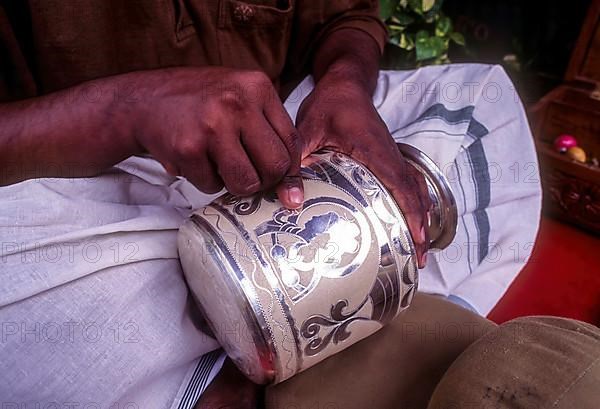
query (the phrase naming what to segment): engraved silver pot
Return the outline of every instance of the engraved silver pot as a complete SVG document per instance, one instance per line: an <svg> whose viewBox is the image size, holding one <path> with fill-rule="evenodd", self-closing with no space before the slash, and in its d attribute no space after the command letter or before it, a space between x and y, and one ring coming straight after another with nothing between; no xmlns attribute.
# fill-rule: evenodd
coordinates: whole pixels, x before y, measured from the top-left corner
<svg viewBox="0 0 600 409"><path fill-rule="evenodd" d="M282 207L273 195L262 195L246 198L225 195L208 206L196 211L180 230L178 243L181 260L187 282L212 331L230 357L244 374L258 384L279 383L374 333L408 307L416 290L418 278L414 246L403 215L388 192L364 166L339 153L323 152L311 156L302 171L305 182L305 203L301 211L290 211ZM447 179L428 157L414 147L399 144L400 149L411 164L424 174L434 206L429 227L432 248L443 249L454 239L458 212Z"/></svg>

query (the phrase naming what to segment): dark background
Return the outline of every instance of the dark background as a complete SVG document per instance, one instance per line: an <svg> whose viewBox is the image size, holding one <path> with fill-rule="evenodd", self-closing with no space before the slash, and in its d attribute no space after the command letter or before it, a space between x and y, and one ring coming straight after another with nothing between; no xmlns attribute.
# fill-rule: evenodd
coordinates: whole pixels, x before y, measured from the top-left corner
<svg viewBox="0 0 600 409"><path fill-rule="evenodd" d="M453 19L456 30L464 34L467 41L466 49L454 46L450 49L450 56L453 62L478 62L503 64L515 82L526 104L531 105L553 88L561 83L579 35L588 8L591 0L545 0L446 0L443 7L445 13ZM503 62L505 56L511 54L516 56L521 69L516 68L514 63Z"/></svg>

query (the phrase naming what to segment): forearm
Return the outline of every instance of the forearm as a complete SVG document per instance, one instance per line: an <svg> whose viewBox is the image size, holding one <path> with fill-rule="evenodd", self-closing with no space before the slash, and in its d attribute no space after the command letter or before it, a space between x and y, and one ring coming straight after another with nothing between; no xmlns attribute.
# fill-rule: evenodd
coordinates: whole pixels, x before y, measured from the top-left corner
<svg viewBox="0 0 600 409"><path fill-rule="evenodd" d="M86 177L96 175L102 170L124 159L140 150L131 131L125 124L129 122L122 119L128 115L128 104L119 97L118 88L123 85L115 78L96 81L45 96L11 103L0 104L0 187L32 178L47 177Z"/></svg>
<svg viewBox="0 0 600 409"><path fill-rule="evenodd" d="M314 56L313 65L313 75L317 83L322 79L326 77L357 83L364 87L370 94L375 91L379 69L379 63L381 56L378 45L372 37L366 33L359 30L348 28L335 31L323 41Z"/></svg>

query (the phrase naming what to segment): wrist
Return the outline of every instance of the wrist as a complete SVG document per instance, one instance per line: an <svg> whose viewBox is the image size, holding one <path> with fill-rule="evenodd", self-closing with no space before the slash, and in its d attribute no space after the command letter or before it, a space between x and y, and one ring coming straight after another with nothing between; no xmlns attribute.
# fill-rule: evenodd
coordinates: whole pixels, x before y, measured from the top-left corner
<svg viewBox="0 0 600 409"><path fill-rule="evenodd" d="M365 73L363 68L356 62L349 59L341 59L330 65L330 66L317 83L317 86L324 85L344 89L350 89L364 92L371 96L375 90L376 84L376 78Z"/></svg>
<svg viewBox="0 0 600 409"><path fill-rule="evenodd" d="M143 141L145 135L148 131L147 127L152 114L149 110L153 98L152 91L152 78L144 78L144 73L131 73L114 77L112 83L106 85L113 90L113 94L104 107L104 116L111 119L109 133L113 140L118 142L132 155L146 152Z"/></svg>
<svg viewBox="0 0 600 409"><path fill-rule="evenodd" d="M375 89L378 77L380 53L379 49L371 37L362 31L349 28L335 31L323 41L315 55L313 65L313 72L317 83L326 76L329 81L337 81L361 87L371 94Z"/></svg>
<svg viewBox="0 0 600 409"><path fill-rule="evenodd" d="M364 98L370 100L374 91L367 82L352 75L351 75L350 71L340 70L333 70L327 72L319 81L316 85L316 89L318 89L321 95L327 95L329 100L339 100L339 102L343 102L342 98L353 98L351 99Z"/></svg>

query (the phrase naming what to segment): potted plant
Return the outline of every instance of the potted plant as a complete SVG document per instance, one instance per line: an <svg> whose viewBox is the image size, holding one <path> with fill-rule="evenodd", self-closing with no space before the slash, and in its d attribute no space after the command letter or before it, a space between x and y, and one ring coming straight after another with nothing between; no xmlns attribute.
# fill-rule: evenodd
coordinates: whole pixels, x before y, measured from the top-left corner
<svg viewBox="0 0 600 409"><path fill-rule="evenodd" d="M434 64L445 64L450 62L448 55L451 42L461 46L465 46L465 39L461 33L454 31L452 20L442 12L443 0L380 0L381 17L388 28L390 37L383 60L382 67L390 69L405 69Z"/></svg>

